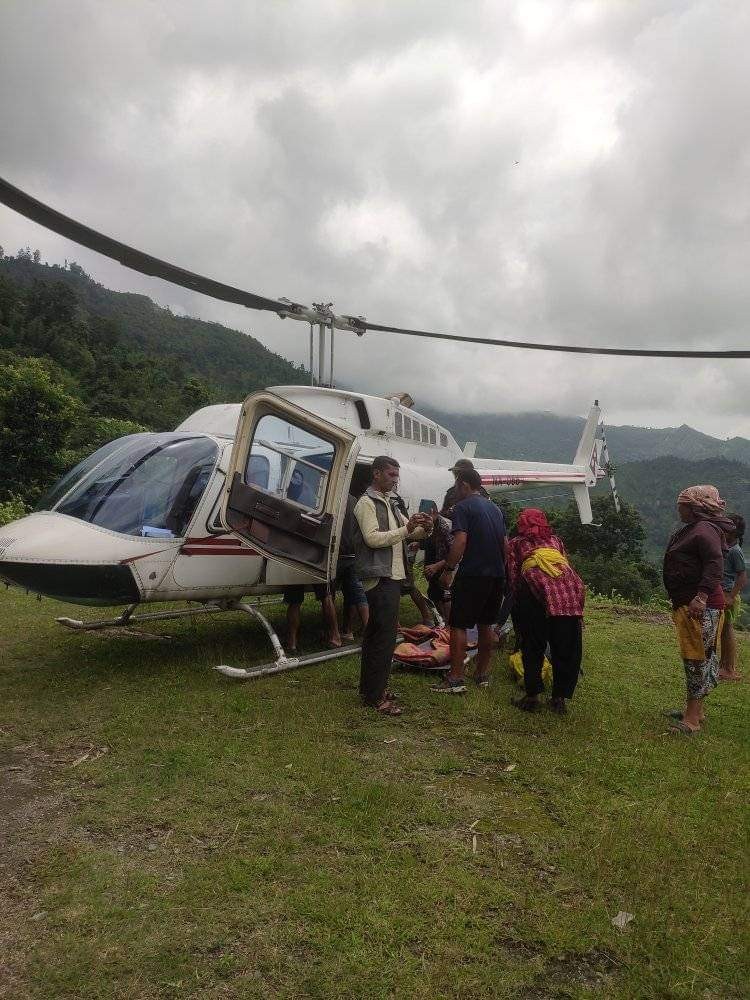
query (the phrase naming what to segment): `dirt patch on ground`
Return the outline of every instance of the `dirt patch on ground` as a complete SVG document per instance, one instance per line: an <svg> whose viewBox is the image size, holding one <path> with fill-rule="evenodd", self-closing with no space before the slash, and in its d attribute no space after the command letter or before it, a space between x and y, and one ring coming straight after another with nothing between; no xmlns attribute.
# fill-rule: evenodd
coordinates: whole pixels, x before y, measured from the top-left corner
<svg viewBox="0 0 750 1000"><path fill-rule="evenodd" d="M26 954L33 946L34 939L44 933L45 915L35 879L36 866L42 854L66 835L68 822L65 799L56 786L55 775L61 769L71 767L88 749L75 746L52 754L33 743L0 749L0 929L0 997L20 1000L27 995L21 976Z"/></svg>
<svg viewBox="0 0 750 1000"><path fill-rule="evenodd" d="M606 951L595 949L584 952L569 952L553 957L546 957L546 945L540 941L519 939L512 936L504 936L497 939L497 944L508 955L537 965L541 961L544 967L536 974L534 983L518 994L525 1000L552 1000L559 997L570 997L570 987L581 987L600 992L605 996L608 982L622 962Z"/></svg>

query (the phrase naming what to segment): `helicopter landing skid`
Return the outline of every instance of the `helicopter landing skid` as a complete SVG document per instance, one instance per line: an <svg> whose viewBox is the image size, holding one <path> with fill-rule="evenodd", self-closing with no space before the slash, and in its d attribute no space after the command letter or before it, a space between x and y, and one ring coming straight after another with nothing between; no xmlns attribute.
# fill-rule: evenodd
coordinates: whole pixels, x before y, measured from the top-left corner
<svg viewBox="0 0 750 1000"><path fill-rule="evenodd" d="M95 631L156 621L172 620L199 615L212 614L229 611L242 611L256 615L254 605L232 601L223 601L219 603L210 603L199 607L168 611L147 613L142 615L132 614L139 605L133 604L127 607L119 616L109 619L90 621L78 620L66 617L59 617L55 620L64 627L77 631ZM264 601L261 606L278 603L275 601Z"/></svg>
<svg viewBox="0 0 750 1000"><path fill-rule="evenodd" d="M266 630L276 655L276 660L250 668L239 668L226 665L219 665L213 668L223 675L236 680L248 680L277 674L309 665L359 653L362 645L349 645L300 656L287 656L273 627L266 617L254 606L247 604L238 604L235 610L242 610L259 620Z"/></svg>

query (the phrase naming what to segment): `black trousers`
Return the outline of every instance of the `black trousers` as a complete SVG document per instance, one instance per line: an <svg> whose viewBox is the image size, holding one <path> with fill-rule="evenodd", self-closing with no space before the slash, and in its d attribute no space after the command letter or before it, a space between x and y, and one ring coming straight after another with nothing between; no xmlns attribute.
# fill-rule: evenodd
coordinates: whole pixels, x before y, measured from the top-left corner
<svg viewBox="0 0 750 1000"><path fill-rule="evenodd" d="M526 586L522 585L513 612L514 622L520 631L520 644L524 669L524 682L526 694L530 696L537 695L543 691L542 669L546 647L550 645L550 656L553 672L552 697L571 698L576 688L582 660L582 622L579 616L547 616L545 608Z"/></svg>
<svg viewBox="0 0 750 1000"><path fill-rule="evenodd" d="M362 638L360 693L364 703L369 706L377 706L383 699L390 675L392 659L395 647L401 596L401 582L386 578L382 578L375 587L366 591L369 608L369 619Z"/></svg>

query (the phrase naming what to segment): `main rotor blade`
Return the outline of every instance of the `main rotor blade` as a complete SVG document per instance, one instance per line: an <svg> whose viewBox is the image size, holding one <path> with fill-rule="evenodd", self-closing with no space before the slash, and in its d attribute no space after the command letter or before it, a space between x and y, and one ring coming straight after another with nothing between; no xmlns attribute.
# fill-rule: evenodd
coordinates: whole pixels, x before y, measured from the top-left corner
<svg viewBox="0 0 750 1000"><path fill-rule="evenodd" d="M0 202L41 225L69 239L115 260L128 267L146 275L155 276L214 298L251 308L287 315L294 311L312 313L289 302L271 299L196 274L137 250L92 229L47 206L0 178ZM365 330L447 341L527 350L609 356L671 358L735 359L750 359L750 350L671 350L585 346L526 342L433 332L372 323L360 318L345 317L346 327L361 332ZM320 316L321 321L329 323L330 317Z"/></svg>
<svg viewBox="0 0 750 1000"><path fill-rule="evenodd" d="M128 246L72 219L47 206L0 178L0 201L20 214L70 240L113 259L127 267L149 276L155 276L211 297L255 309L276 312L288 309L288 305L193 273Z"/></svg>
<svg viewBox="0 0 750 1000"><path fill-rule="evenodd" d="M700 350L696 351L601 347L594 347L526 342L470 336L463 336L387 326L363 321L368 331L387 332L409 336L520 349L579 354L633 357L741 359L750 357L750 350L733 349L720 351Z"/></svg>

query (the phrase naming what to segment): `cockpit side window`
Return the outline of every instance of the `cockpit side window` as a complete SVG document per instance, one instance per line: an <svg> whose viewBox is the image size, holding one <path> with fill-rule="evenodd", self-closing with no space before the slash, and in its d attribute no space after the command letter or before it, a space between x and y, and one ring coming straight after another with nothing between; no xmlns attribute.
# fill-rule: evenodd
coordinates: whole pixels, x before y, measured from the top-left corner
<svg viewBox="0 0 750 1000"><path fill-rule="evenodd" d="M140 439L153 437L153 435L145 434L138 434L123 437L107 443L85 458L59 479L40 499L35 507L35 511L50 511L73 487L77 483L107 457Z"/></svg>
<svg viewBox="0 0 750 1000"><path fill-rule="evenodd" d="M101 463L72 490L55 509L59 512L120 533L149 537L181 537L186 529L209 480L218 458L218 446L210 439L202 436L188 438L157 434L138 436L131 446L114 453L109 460Z"/></svg>

